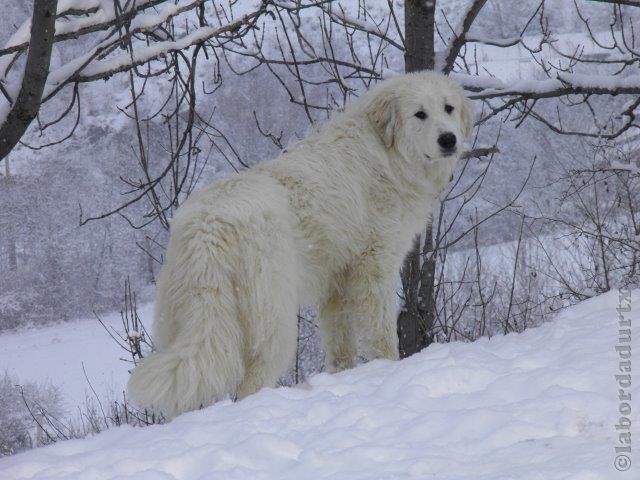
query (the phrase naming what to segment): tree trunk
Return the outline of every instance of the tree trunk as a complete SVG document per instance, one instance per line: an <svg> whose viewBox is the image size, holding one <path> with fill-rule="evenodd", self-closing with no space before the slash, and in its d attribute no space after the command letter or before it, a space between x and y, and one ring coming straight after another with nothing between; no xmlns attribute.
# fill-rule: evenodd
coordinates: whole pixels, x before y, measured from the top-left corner
<svg viewBox="0 0 640 480"><path fill-rule="evenodd" d="M435 17L436 1L412 0L405 0L405 71L410 72L428 69L433 71L435 64L434 36L435 32Z"/></svg>
<svg viewBox="0 0 640 480"><path fill-rule="evenodd" d="M14 227L14 223L12 219L8 218L4 226L6 232L8 255L8 262L9 270L13 271L17 270L17 248ZM11 184L12 180L9 159L5 158L5 183L7 188L11 188Z"/></svg>
<svg viewBox="0 0 640 480"><path fill-rule="evenodd" d="M428 258L425 254L432 251L433 243L431 225L427 225L425 233L425 239L422 250L422 256L420 250L421 242L420 235L416 239L412 249L405 260L401 273L404 300L404 304L398 317L399 352L402 359L424 348L432 341L431 334L435 316L434 301L435 257L422 263L422 258ZM436 0L405 0L405 71L410 72L434 68L435 62L434 40L435 36L435 18Z"/></svg>
<svg viewBox="0 0 640 480"><path fill-rule="evenodd" d="M0 126L0 161L5 158L18 142L38 112L49 69L51 53L55 31L55 22L57 6L57 0L34 0L30 41L27 59L20 92L11 105L11 109L6 119Z"/></svg>

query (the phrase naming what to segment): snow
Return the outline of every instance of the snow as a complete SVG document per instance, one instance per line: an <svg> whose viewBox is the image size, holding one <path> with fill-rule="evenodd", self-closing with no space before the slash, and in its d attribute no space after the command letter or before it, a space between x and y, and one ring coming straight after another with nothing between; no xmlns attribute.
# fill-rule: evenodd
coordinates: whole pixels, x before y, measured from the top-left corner
<svg viewBox="0 0 640 480"><path fill-rule="evenodd" d="M9 39L6 43L5 48L17 43L21 43L30 37L31 20L23 22L23 23ZM0 80L5 80L10 67L18 54L14 53L0 56ZM4 86L11 98L16 99L18 95L23 78L23 71L9 84ZM0 126L4 123L10 111L11 106L4 95L0 95Z"/></svg>
<svg viewBox="0 0 640 480"><path fill-rule="evenodd" d="M13 377L24 383L35 382L42 384L49 384L59 387L67 412L71 413L84 404L87 397L94 398L88 379L102 402L119 398L128 378L127 364L119 359L127 353L119 348L96 319L85 319L34 329L24 329L0 335L0 375L4 374L5 369ZM121 319L119 313L101 318L106 325L122 331ZM138 310L142 319L151 318L152 305L148 304Z"/></svg>
<svg viewBox="0 0 640 480"><path fill-rule="evenodd" d="M477 35L473 34L469 34L465 36L467 43L481 43L498 47L504 48L513 46L518 44L522 40L522 36L514 36L506 38L498 39L492 36L487 36L479 34Z"/></svg>
<svg viewBox="0 0 640 480"><path fill-rule="evenodd" d="M611 292L568 309L553 322L536 329L470 343L436 344L419 354L399 362L377 360L337 375L319 374L297 388L266 389L238 403L223 402L204 410L185 414L169 424L142 428L120 427L89 439L68 441L0 460L1 479L252 479L422 479L527 480L639 478L630 473L618 477L614 465L620 402L615 374L619 374L617 292ZM629 389L634 400L640 397L639 382L635 380ZM639 407L632 402L632 412L627 416L637 426ZM634 315L640 291L633 291L630 317Z"/></svg>
<svg viewBox="0 0 640 480"><path fill-rule="evenodd" d="M524 79L513 82L505 82L495 77L480 76L456 73L451 75L465 87L477 92L468 96L473 99L489 98L507 95L531 95L552 96L554 91L560 91L568 87L580 89L587 91L606 93L610 92L627 93L633 93L638 90L640 83L640 75L633 75L625 77L619 76L593 75L558 73L555 79L538 80L534 79Z"/></svg>
<svg viewBox="0 0 640 480"><path fill-rule="evenodd" d="M43 98L47 99L58 91L60 87L76 74L81 81L99 78L117 73L126 69L125 67L133 63L138 65L163 56L175 51L182 50L218 35L233 31L261 14L261 9L257 9L229 23L219 26L207 26L196 29L175 41L160 41L144 46L139 46L131 53L111 56L103 60L95 60L103 50L110 48L114 41L109 34L100 42L85 54L70 61L50 73L43 94ZM160 25L180 13L193 9L200 2L193 1L184 3L170 4L166 6L156 14L138 14L130 24L130 32L135 33L149 30Z"/></svg>

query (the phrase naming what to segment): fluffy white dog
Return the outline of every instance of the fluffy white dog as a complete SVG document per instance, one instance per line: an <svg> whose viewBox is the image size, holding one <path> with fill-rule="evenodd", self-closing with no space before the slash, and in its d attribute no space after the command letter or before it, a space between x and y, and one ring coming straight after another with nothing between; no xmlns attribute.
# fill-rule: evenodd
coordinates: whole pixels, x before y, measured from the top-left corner
<svg viewBox="0 0 640 480"><path fill-rule="evenodd" d="M329 371L338 371L356 365L358 337L368 358L397 359L396 306L396 281L399 268L415 237L427 221L434 201L449 181L463 142L473 128L473 112L460 87L451 79L429 71L395 77L376 86L276 160L215 183L193 194L178 210L172 222L167 255L158 281L154 330L157 350L133 371L128 386L131 397L140 404L162 411L169 417L213 403L231 393L242 398L276 382L295 357L297 330L297 310L300 304L320 306L321 328Z"/></svg>

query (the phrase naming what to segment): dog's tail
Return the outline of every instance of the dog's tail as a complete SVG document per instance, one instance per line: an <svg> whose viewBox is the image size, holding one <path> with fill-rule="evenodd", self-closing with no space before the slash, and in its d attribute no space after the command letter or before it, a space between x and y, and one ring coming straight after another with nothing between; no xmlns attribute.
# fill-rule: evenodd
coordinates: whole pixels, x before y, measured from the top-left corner
<svg viewBox="0 0 640 480"><path fill-rule="evenodd" d="M204 231L181 224L177 229L172 223L172 233L166 260L158 282L154 331L157 351L152 353L134 369L128 383L129 396L140 406L149 407L170 419L181 413L209 405L235 392L244 375L243 338L237 310L237 303L232 274L233 239L225 237L225 229L212 225Z"/></svg>

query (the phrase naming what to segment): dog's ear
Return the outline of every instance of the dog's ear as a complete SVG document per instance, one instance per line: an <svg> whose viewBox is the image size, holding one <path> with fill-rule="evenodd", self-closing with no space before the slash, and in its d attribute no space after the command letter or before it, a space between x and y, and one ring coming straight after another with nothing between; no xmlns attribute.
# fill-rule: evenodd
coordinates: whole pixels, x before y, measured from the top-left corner
<svg viewBox="0 0 640 480"><path fill-rule="evenodd" d="M462 131L463 135L467 138L470 137L473 131L475 120L475 114L472 105L471 101L465 96L463 96L461 113Z"/></svg>
<svg viewBox="0 0 640 480"><path fill-rule="evenodd" d="M367 107L366 112L367 117L387 148L391 148L395 140L395 133L399 125L400 119L397 110L397 97L392 93L386 90L378 91Z"/></svg>

